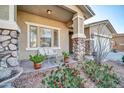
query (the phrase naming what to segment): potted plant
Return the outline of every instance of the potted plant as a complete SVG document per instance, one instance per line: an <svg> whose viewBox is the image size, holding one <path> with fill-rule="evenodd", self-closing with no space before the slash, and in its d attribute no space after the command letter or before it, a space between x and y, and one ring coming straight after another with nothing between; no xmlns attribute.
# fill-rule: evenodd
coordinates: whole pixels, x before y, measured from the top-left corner
<svg viewBox="0 0 124 93"><path fill-rule="evenodd" d="M43 63L45 59L45 56L41 55L37 55L39 54L35 55L30 55L30 59L34 64L34 68L36 69L40 69L41 67L41 63Z"/></svg>
<svg viewBox="0 0 124 93"><path fill-rule="evenodd" d="M124 54L122 57L122 62L124 62Z"/></svg>
<svg viewBox="0 0 124 93"><path fill-rule="evenodd" d="M69 62L69 58L70 60L69 55L70 55L69 52L65 52L64 50L63 54L64 58L64 61L65 63Z"/></svg>

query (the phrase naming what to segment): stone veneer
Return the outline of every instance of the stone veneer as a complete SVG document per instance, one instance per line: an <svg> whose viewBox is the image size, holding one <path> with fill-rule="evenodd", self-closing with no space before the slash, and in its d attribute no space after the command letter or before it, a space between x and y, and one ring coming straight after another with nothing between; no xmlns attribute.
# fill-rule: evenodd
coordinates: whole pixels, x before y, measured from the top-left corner
<svg viewBox="0 0 124 93"><path fill-rule="evenodd" d="M0 29L0 54L3 53L7 53L8 52L8 54L5 54L7 55L3 57L1 62L6 62L8 67L11 67L19 65L17 58L18 60L18 53L17 55L18 49L18 32L14 30L10 30ZM3 64L5 63L0 63Z"/></svg>
<svg viewBox="0 0 124 93"><path fill-rule="evenodd" d="M80 61L82 61L84 57L85 51L85 42L84 38L73 38L73 47L74 59Z"/></svg>

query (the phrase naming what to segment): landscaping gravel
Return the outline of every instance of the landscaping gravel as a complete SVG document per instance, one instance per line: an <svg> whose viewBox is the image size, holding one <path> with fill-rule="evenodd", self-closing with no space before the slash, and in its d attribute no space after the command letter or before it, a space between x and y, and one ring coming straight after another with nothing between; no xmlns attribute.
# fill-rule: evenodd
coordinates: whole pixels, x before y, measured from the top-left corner
<svg viewBox="0 0 124 93"><path fill-rule="evenodd" d="M43 86L41 82L44 77L44 74L49 74L51 71L52 70L57 68L51 68L53 69L48 69L48 70L44 72L38 71L31 72L27 73L23 73L20 77L13 82L13 85L18 88L43 88ZM81 77L85 79L84 80L88 81L84 84L84 87L89 88L91 88L92 86L92 88L95 87L96 87L94 83L94 82L91 81L83 71L81 71ZM70 64L70 66L76 66L74 65L79 63L73 63L75 64Z"/></svg>
<svg viewBox="0 0 124 93"><path fill-rule="evenodd" d="M121 63L116 61L107 61L102 64L106 64L113 67L114 72L116 73L119 78L119 86L117 87L124 88L124 64Z"/></svg>

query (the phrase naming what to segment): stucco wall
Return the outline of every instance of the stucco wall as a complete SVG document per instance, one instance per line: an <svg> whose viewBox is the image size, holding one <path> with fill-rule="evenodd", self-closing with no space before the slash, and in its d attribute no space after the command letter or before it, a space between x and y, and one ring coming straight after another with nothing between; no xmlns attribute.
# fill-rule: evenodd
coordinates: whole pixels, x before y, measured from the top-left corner
<svg viewBox="0 0 124 93"><path fill-rule="evenodd" d="M7 20L9 20L9 5L0 5L0 19Z"/></svg>
<svg viewBox="0 0 124 93"><path fill-rule="evenodd" d="M109 52L111 49L111 45L112 47L111 43L111 39L108 38L112 37L112 34L108 27L102 24L100 25L95 25L88 28L89 27L85 28L85 34L88 39L91 35L90 36L90 32L91 30L91 34L95 34L94 33L99 35L100 33L101 42L103 42L103 43L100 44L105 44L104 42L107 42L107 44L106 48ZM90 41L88 41L86 42L87 46L86 50L86 54L90 54L89 53L91 54L92 52L93 46L96 47L97 45L98 40L97 42L98 37L97 39L98 36L96 34L93 39L94 39L94 43L93 45L93 41L88 42ZM103 46L105 45L101 45Z"/></svg>
<svg viewBox="0 0 124 93"><path fill-rule="evenodd" d="M91 29L91 33L98 33L103 35L112 36L112 34L108 28L108 27L103 24L100 25L94 25L94 26L92 26L90 28ZM100 31L98 32L98 31ZM98 30L99 29L99 30Z"/></svg>
<svg viewBox="0 0 124 93"><path fill-rule="evenodd" d="M124 36L116 36L118 37L113 37L113 42L114 40L113 45L113 49L116 49L120 51L124 51Z"/></svg>
<svg viewBox="0 0 124 93"><path fill-rule="evenodd" d="M112 33L111 32L106 25L102 24L100 25L92 26L90 29L92 34L95 33L99 34L100 36L100 38L101 42L100 40L102 47L102 48L106 48L106 51L111 51L111 47L112 49L111 45L112 46L110 37L111 39L112 37ZM98 43L97 39L99 39L97 37L99 36L95 35L94 38L94 47L97 47L98 46L97 42Z"/></svg>
<svg viewBox="0 0 124 93"><path fill-rule="evenodd" d="M27 24L26 26L25 22L31 22L39 24L51 26L55 27L60 28L60 46L62 51L64 50L68 51L69 49L69 38L68 29L64 23L53 20L39 16L38 16L24 12L20 11L18 11L17 14L17 22L21 30L21 33L19 39L19 53L20 51L19 59L28 59L28 58L30 54L34 54L38 52L33 50L28 51L30 50L26 50L27 46Z"/></svg>
<svg viewBox="0 0 124 93"><path fill-rule="evenodd" d="M90 38L90 28L88 27L84 29L84 33L86 37L86 38Z"/></svg>

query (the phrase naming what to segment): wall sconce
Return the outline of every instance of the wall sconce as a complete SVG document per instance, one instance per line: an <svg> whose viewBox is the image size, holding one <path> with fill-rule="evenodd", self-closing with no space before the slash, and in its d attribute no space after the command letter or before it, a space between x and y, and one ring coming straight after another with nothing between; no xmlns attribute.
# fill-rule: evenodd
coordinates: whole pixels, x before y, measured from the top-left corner
<svg viewBox="0 0 124 93"><path fill-rule="evenodd" d="M52 12L53 11L48 9L47 11L48 12L46 13L50 15Z"/></svg>

